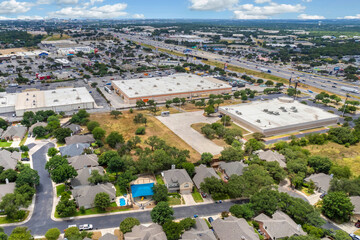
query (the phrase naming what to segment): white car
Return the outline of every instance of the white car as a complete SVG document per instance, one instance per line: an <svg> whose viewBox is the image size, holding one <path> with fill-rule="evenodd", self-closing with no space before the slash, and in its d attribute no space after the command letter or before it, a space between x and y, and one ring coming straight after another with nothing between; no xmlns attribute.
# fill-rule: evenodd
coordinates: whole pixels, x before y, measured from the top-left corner
<svg viewBox="0 0 360 240"><path fill-rule="evenodd" d="M80 231L85 230L92 230L93 229L93 225L91 224L82 224L84 225L79 225L79 229Z"/></svg>

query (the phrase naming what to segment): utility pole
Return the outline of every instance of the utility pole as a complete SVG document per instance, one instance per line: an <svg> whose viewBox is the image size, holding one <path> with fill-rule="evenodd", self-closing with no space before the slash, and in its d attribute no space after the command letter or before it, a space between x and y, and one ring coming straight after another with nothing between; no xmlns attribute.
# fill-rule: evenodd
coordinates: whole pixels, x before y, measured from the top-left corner
<svg viewBox="0 0 360 240"><path fill-rule="evenodd" d="M299 80L295 80L295 91L294 100L296 100L297 94L297 88L300 81Z"/></svg>
<svg viewBox="0 0 360 240"><path fill-rule="evenodd" d="M350 98L350 95L348 94L346 94L345 104L343 105L344 109L343 110L342 117L344 117L345 112L347 105L347 100L349 96Z"/></svg>

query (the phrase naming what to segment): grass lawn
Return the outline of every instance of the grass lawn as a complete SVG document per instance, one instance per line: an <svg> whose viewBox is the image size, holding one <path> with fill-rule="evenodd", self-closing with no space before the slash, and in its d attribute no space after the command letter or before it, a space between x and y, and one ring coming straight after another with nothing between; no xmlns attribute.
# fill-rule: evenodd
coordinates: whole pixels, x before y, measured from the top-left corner
<svg viewBox="0 0 360 240"><path fill-rule="evenodd" d="M176 194L172 194L168 196L168 201L169 205L181 205L182 203L181 199L181 195L180 194L174 195Z"/></svg>
<svg viewBox="0 0 360 240"><path fill-rule="evenodd" d="M307 187L302 187L301 192L305 194L306 196L310 196L313 194L309 192Z"/></svg>
<svg viewBox="0 0 360 240"><path fill-rule="evenodd" d="M159 174L157 175L156 176L156 180L158 184L164 185L164 182L161 175Z"/></svg>
<svg viewBox="0 0 360 240"><path fill-rule="evenodd" d="M61 184L57 186L56 185L56 189L57 197L59 197L65 190L65 184Z"/></svg>
<svg viewBox="0 0 360 240"><path fill-rule="evenodd" d="M3 224L16 223L24 221L28 216L29 215L29 211L26 211L26 213L23 219L17 220L12 220L8 219L5 217L0 217L0 225Z"/></svg>
<svg viewBox="0 0 360 240"><path fill-rule="evenodd" d="M356 235L360 235L360 228L359 230L357 230L353 233Z"/></svg>
<svg viewBox="0 0 360 240"><path fill-rule="evenodd" d="M12 143L12 141L8 141L10 142L0 142L0 147L5 148L10 147Z"/></svg>
<svg viewBox="0 0 360 240"><path fill-rule="evenodd" d="M192 196L195 202L197 203L202 202L204 201L201 195L195 187L193 193L192 191Z"/></svg>
<svg viewBox="0 0 360 240"><path fill-rule="evenodd" d="M21 153L21 158L28 158L29 156L28 152L25 152Z"/></svg>
<svg viewBox="0 0 360 240"><path fill-rule="evenodd" d="M190 162L197 162L200 158L200 154L196 151L179 137L163 124L153 116L149 114L149 111L143 110L134 110L134 113L125 112L117 119L116 119L108 113L99 113L90 115L90 121L95 121L99 122L102 128L109 134L113 131L117 131L122 134L125 140L127 140L134 136L135 136L135 131L138 127L145 126L142 124L135 124L133 121L134 116L138 113L144 114L147 118L146 135L138 135L142 140L141 147L148 146L144 142L148 137L153 136L157 136L162 139L166 141L166 143L179 149L183 150L185 149L190 151Z"/></svg>
<svg viewBox="0 0 360 240"><path fill-rule="evenodd" d="M19 144L19 146L23 146L24 145L26 141L28 136L28 132L26 132L25 136L21 141Z"/></svg>
<svg viewBox="0 0 360 240"><path fill-rule="evenodd" d="M304 147L311 152L312 155L318 155L325 156L329 158L339 165L348 166L351 170L354 176L360 176L360 143L354 145L347 148L343 145L340 145L336 143L330 141L323 145L311 145Z"/></svg>

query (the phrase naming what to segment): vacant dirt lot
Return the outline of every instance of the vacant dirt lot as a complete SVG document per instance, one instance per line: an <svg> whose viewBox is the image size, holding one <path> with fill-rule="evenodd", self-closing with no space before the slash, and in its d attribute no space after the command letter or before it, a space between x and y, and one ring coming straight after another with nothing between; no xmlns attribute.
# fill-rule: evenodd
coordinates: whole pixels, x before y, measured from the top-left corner
<svg viewBox="0 0 360 240"><path fill-rule="evenodd" d="M18 52L23 52L28 51L27 49L23 48L10 48L8 49L0 49L0 54L4 55Z"/></svg>

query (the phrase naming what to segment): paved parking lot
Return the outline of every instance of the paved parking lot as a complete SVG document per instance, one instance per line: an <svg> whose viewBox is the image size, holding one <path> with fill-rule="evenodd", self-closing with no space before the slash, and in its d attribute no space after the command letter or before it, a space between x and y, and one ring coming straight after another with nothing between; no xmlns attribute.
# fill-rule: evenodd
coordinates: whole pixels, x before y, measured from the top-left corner
<svg viewBox="0 0 360 240"><path fill-rule="evenodd" d="M191 125L195 123L208 123L210 124L215 122L220 119L217 117L207 117L203 116L203 111L198 111L196 112L189 112L185 113L173 114L167 117L163 117L159 116L157 118L177 135L181 138L197 151L201 154L205 152L208 152L214 155L219 154L224 148L217 145L192 128Z"/></svg>

